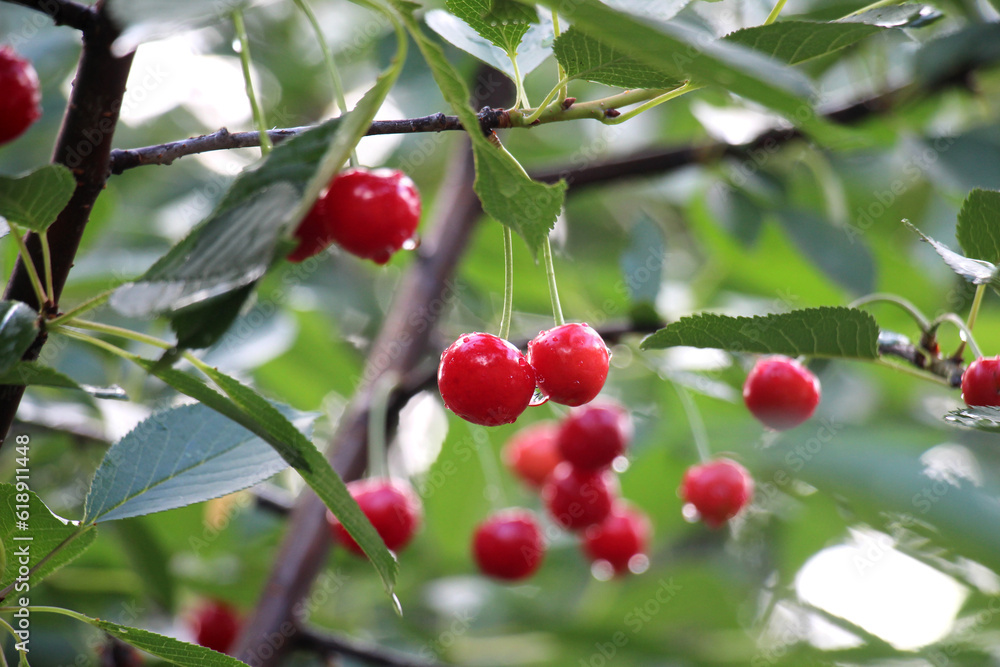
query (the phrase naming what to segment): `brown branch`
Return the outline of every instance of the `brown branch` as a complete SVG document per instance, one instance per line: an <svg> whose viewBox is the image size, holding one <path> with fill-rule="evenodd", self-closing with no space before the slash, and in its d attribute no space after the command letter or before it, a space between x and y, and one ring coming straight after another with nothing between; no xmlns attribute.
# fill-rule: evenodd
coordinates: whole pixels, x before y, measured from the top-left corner
<svg viewBox="0 0 1000 667"><path fill-rule="evenodd" d="M346 656L357 659L367 664L385 667L433 667L439 664L413 658L397 651L389 651L376 646L301 627L295 637L296 648L330 656Z"/></svg>
<svg viewBox="0 0 1000 667"><path fill-rule="evenodd" d="M112 54L111 45L120 33L108 18L103 0L94 7L94 20L83 33L83 48L73 88L55 147L52 161L69 167L76 178L77 186L72 198L48 231L51 256L54 294L49 295L52 302L49 307L55 308L71 268L93 205L106 184L112 140L132 60L132 54L119 58ZM37 309L43 307L38 303L22 258L17 261L3 298L22 301ZM0 444L5 440L24 392L24 386L0 385ZM41 248L37 235L31 234L26 238L31 259L37 267L42 267ZM37 359L45 340L43 333L23 356L27 360ZM70 7L67 2L57 6Z"/></svg>
<svg viewBox="0 0 1000 667"><path fill-rule="evenodd" d="M93 30L100 21L98 14L93 7L66 0L2 0L5 2L31 8L49 16L56 25L65 25L86 32Z"/></svg>

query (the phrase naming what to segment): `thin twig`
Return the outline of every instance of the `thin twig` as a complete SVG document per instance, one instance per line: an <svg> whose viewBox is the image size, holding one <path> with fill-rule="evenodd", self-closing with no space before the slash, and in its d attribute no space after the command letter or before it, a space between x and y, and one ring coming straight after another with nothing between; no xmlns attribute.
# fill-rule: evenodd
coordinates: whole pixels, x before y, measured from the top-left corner
<svg viewBox="0 0 1000 667"><path fill-rule="evenodd" d="M434 667L441 664L418 659L397 651L390 651L377 646L306 628L300 628L295 637L297 648L302 650L311 651L324 655L339 655L351 657L370 665L376 665L386 667Z"/></svg>

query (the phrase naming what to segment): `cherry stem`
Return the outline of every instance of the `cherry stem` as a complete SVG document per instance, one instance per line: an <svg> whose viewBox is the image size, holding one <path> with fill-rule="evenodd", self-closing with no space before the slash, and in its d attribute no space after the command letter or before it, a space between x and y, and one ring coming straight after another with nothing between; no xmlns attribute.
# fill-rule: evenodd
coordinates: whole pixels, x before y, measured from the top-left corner
<svg viewBox="0 0 1000 667"><path fill-rule="evenodd" d="M325 66L330 75L333 85L335 100L338 106L340 115L346 114L348 110L343 83L336 65L334 58L325 38L320 25L315 14L306 0L294 0L295 4L306 17L315 35L323 55ZM356 148L352 148L349 162L352 167L357 166L358 162Z"/></svg>
<svg viewBox="0 0 1000 667"><path fill-rule="evenodd" d="M484 440L483 444L477 443L474 434L473 438L486 484L484 490L484 495L489 502L492 511L497 511L509 505L508 504L499 469L496 463L496 458L491 455L493 451L489 439L488 434L484 428ZM480 427L469 424L470 431Z"/></svg>
<svg viewBox="0 0 1000 667"><path fill-rule="evenodd" d="M50 248L47 237L47 230L44 230L38 234L42 253L43 263L43 269L45 276L45 285L47 294L51 295L55 295L53 276L51 254Z"/></svg>
<svg viewBox="0 0 1000 667"><path fill-rule="evenodd" d="M560 98L556 103L559 108L561 108L562 102L565 99L566 87L570 79L562 75L557 84L553 87L539 106L528 116L523 121L524 125L530 125L536 121L545 112L556 97ZM560 64L560 71L563 69Z"/></svg>
<svg viewBox="0 0 1000 667"><path fill-rule="evenodd" d="M84 313L100 306L106 303L114 290L112 289L101 293L87 300L62 314L48 321L46 325L50 327L59 325Z"/></svg>
<svg viewBox="0 0 1000 667"><path fill-rule="evenodd" d="M272 149L272 143L267 133L267 127L263 112L257 98L252 81L251 70L251 59L249 38L241 10L233 10L232 15L234 26L240 45L240 57L245 84L245 91L251 106L252 114L260 136L260 146L262 156L266 156Z"/></svg>
<svg viewBox="0 0 1000 667"><path fill-rule="evenodd" d="M12 626L2 619L0 619L0 626L12 635L14 638L15 647L21 640L21 639ZM18 649L19 659L19 664L28 665L26 652L22 650ZM8 667L8 664L2 652L0 652L0 664L3 667Z"/></svg>
<svg viewBox="0 0 1000 667"><path fill-rule="evenodd" d="M504 293L499 335L503 339L508 339L512 315L513 289L513 246L511 229L507 225L502 225L503 231L504 266Z"/></svg>
<svg viewBox="0 0 1000 667"><path fill-rule="evenodd" d="M398 383L392 375L387 373L381 376L374 384L368 418L368 476L372 478L388 478L387 449L387 430L388 408L391 394Z"/></svg>
<svg viewBox="0 0 1000 667"><path fill-rule="evenodd" d="M689 92L701 89L703 86L686 82L679 87L659 95L635 108L625 113L613 118L607 118L602 121L607 125L616 125L627 121L663 103L681 96Z"/></svg>
<svg viewBox="0 0 1000 667"><path fill-rule="evenodd" d="M73 318L55 329L63 333L69 333L62 326L94 331L150 345L162 349L171 349L175 346L171 343L158 338L137 332L133 330L91 321Z"/></svg>
<svg viewBox="0 0 1000 667"><path fill-rule="evenodd" d="M922 333L926 335L932 326L927 317L911 302L901 297L888 293L874 293L859 298L849 304L848 308L858 308L863 305L871 303L887 303L892 304L906 311L917 323Z"/></svg>
<svg viewBox="0 0 1000 667"><path fill-rule="evenodd" d="M558 95L558 101L560 106L566 98L568 94L568 82L565 70L557 58L557 71L559 82L557 85ZM551 13L552 17L554 38L558 38L560 34L560 29L558 11L553 9ZM544 103L540 108L545 107Z"/></svg>
<svg viewBox="0 0 1000 667"><path fill-rule="evenodd" d="M507 53L508 57L512 64L515 84L516 86L516 95L515 106L522 108L526 108L530 107L527 96L517 62L516 53Z"/></svg>
<svg viewBox="0 0 1000 667"><path fill-rule="evenodd" d="M565 324L560 302L558 292L550 242L547 235L542 244L542 253L544 262L554 319L556 326L561 326Z"/></svg>
<svg viewBox="0 0 1000 667"><path fill-rule="evenodd" d="M12 231L11 235L17 244L23 265L24 265L38 301L41 310L48 301L48 297L39 277L37 270L26 245L25 239L29 231L22 236L20 228L14 225L9 225Z"/></svg>
<svg viewBox="0 0 1000 667"><path fill-rule="evenodd" d="M708 462L712 458L704 422L696 405L686 389L676 383L671 382L672 385L677 393L689 424L692 435L700 462Z"/></svg>
<svg viewBox="0 0 1000 667"><path fill-rule="evenodd" d="M983 356L981 351L972 334L970 329L962 319L954 313L945 313L931 322L930 327L930 331L935 331L943 322L949 322L956 326L960 332L961 343L954 356L958 358L962 353L967 344L976 359Z"/></svg>
<svg viewBox="0 0 1000 667"><path fill-rule="evenodd" d="M986 284L978 284L976 290L973 302L966 323L967 328L971 331L974 327L986 288Z"/></svg>
<svg viewBox="0 0 1000 667"><path fill-rule="evenodd" d="M785 5L787 0L778 0L774 7L768 16L765 20L763 25L769 25L775 22L782 10Z"/></svg>

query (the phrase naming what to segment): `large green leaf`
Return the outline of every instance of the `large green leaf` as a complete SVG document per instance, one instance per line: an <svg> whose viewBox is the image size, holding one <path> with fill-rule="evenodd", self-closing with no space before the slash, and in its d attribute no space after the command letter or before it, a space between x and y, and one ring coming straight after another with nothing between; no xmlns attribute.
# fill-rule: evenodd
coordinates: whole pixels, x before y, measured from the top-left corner
<svg viewBox="0 0 1000 667"><path fill-rule="evenodd" d="M106 620L91 618L74 611L48 607L39 607L36 611L48 611L66 615L88 624L134 647L142 650L170 663L184 667L246 667L246 663L214 650L142 629L122 625Z"/></svg>
<svg viewBox="0 0 1000 667"><path fill-rule="evenodd" d="M879 7L848 16L837 21L843 23L863 23L886 28L915 28L924 26L937 20L943 16L940 11L929 5L908 3L898 5Z"/></svg>
<svg viewBox="0 0 1000 667"><path fill-rule="evenodd" d="M176 508L218 497L252 486L285 468L287 464L266 442L243 427L204 405L194 404L169 409L155 414L140 423L128 434L109 448L93 479L85 504L84 523L99 522L144 515Z"/></svg>
<svg viewBox="0 0 1000 667"><path fill-rule="evenodd" d="M96 536L96 529L89 527L82 528L53 514L34 492L28 490L22 481L17 484L0 484L0 557L0 592L17 583L22 565L30 570L30 585L34 586L48 575L77 557L90 546ZM15 449L15 463L22 454Z"/></svg>
<svg viewBox="0 0 1000 667"><path fill-rule="evenodd" d="M954 272L968 282L975 284L991 284L998 280L996 265L984 260L972 259L951 250L943 244L926 235L906 220L903 220L904 224L920 236L922 240L928 243Z"/></svg>
<svg viewBox="0 0 1000 667"><path fill-rule="evenodd" d="M992 433L1000 433L1000 408L989 406L975 406L954 410L944 415L944 420L953 424Z"/></svg>
<svg viewBox="0 0 1000 667"><path fill-rule="evenodd" d="M447 7L450 12L464 21L480 35L512 57L517 53L518 46L531 24L538 21L537 13L534 8L511 0L447 0Z"/></svg>
<svg viewBox="0 0 1000 667"><path fill-rule="evenodd" d="M55 220L64 207L68 204L76 188L76 181L68 168L58 164L50 164L23 175L15 177L0 176L0 216L5 218L11 223L39 232L46 230Z"/></svg>
<svg viewBox="0 0 1000 667"><path fill-rule="evenodd" d="M631 57L625 53L588 36L576 28L572 27L557 37L553 46L555 55L569 77L586 80L623 88L673 88L679 86L682 82L678 77L669 75Z"/></svg>
<svg viewBox="0 0 1000 667"><path fill-rule="evenodd" d="M477 116L470 106L468 90L455 68L447 61L440 47L426 37L412 14L412 5L396 2L410 32L424 56L445 99L459 117L465 127L473 129L468 133L473 147L476 169L474 188L482 203L485 212L520 235L535 255L552 228L564 202L566 185L562 180L553 186L533 181L510 155L496 147L478 131L479 124Z"/></svg>
<svg viewBox="0 0 1000 667"><path fill-rule="evenodd" d="M553 24L550 18L545 17L538 23L532 24L522 38L517 48L518 72L515 72L512 60L503 48L498 47L475 31L471 26L449 12L441 9L435 9L424 13L426 25L448 42L502 72L512 79L516 79L518 73L524 78L552 54Z"/></svg>
<svg viewBox="0 0 1000 667"><path fill-rule="evenodd" d="M124 31L115 44L115 50L123 54L135 49L142 42L160 39L227 20L232 11L263 3L268 0L226 0L222 2L205 2L201 0L109 0L108 8L115 21Z"/></svg>
<svg viewBox="0 0 1000 667"><path fill-rule="evenodd" d="M50 367L35 361L19 361L6 371L0 374L0 385L35 386L42 386L80 390L98 398L122 400L128 400L128 396L122 388L116 385L101 387L82 384L62 373Z"/></svg>
<svg viewBox="0 0 1000 667"><path fill-rule="evenodd" d="M187 374L158 363L133 356L133 361L180 392L197 400L253 432L273 447L303 478L309 486L339 520L367 555L390 593L395 585L397 563L347 490L343 481L313 444L272 405L251 389L217 370L210 370L211 379L228 395L223 395Z"/></svg>
<svg viewBox="0 0 1000 667"><path fill-rule="evenodd" d="M812 93L810 83L804 75L785 65L745 47L723 41L710 41L704 34L677 24L646 23L631 16L615 11L595 0L578 0L567 8L561 0L542 0L540 4L558 10L577 28L591 37L669 75L684 79L690 78L699 83L718 85L796 119L804 128L822 131L823 122L812 113L808 100Z"/></svg>
<svg viewBox="0 0 1000 667"><path fill-rule="evenodd" d="M820 307L764 316L736 317L705 313L683 318L647 337L641 344L642 349L659 349L675 346L689 346L703 348L714 348L739 352L865 359L877 359L878 326L870 314L864 311L843 307Z"/></svg>
<svg viewBox="0 0 1000 667"><path fill-rule="evenodd" d="M191 346L204 347L214 343L238 314L252 287L274 262L287 253L286 240L365 133L401 70L405 58L406 42L400 39L392 62L352 111L300 134L278 145L261 163L243 171L210 216L150 268L138 281L121 286L113 293L109 303L124 315L136 317L164 314L173 316L179 347Z"/></svg>
<svg viewBox="0 0 1000 667"><path fill-rule="evenodd" d="M782 22L742 29L728 35L724 39L730 42L741 44L790 64L796 64L832 53L858 42L867 37L880 32L883 28L863 23L819 23L800 21L780 21Z"/></svg>
<svg viewBox="0 0 1000 667"><path fill-rule="evenodd" d="M976 189L969 193L959 213L956 235L966 257L987 261L996 264L1000 264L1000 192Z"/></svg>
<svg viewBox="0 0 1000 667"><path fill-rule="evenodd" d="M6 373L14 367L20 360L25 351L31 346L38 334L37 323L38 313L21 301L0 301L0 373Z"/></svg>
<svg viewBox="0 0 1000 667"><path fill-rule="evenodd" d="M656 21L666 21L672 18L692 1L690 0L657 0L653 2L649 0L602 0L602 2L613 9Z"/></svg>

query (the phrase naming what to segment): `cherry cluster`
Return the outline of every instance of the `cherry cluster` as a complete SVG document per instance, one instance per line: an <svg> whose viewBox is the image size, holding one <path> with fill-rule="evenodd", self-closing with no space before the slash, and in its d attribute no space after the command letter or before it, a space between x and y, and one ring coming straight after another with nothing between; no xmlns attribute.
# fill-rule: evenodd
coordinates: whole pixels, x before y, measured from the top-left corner
<svg viewBox="0 0 1000 667"><path fill-rule="evenodd" d="M556 526L579 534L582 551L593 563L600 563L618 575L626 573L636 557L641 557L647 549L651 533L651 523L644 513L628 504L618 496L618 485L611 469L612 462L625 453L632 436L632 425L628 413L618 404L603 402L588 404L573 411L560 422L540 422L521 430L504 446L504 461L511 471L530 487L539 492L549 517ZM504 580L520 580L533 574L541 564L546 549L541 523L529 509L514 508L500 511L490 516L477 527L473 540L473 555L482 573Z"/></svg>
<svg viewBox="0 0 1000 667"><path fill-rule="evenodd" d="M603 387L609 370L610 353L599 333L586 324L569 323L541 332L529 343L526 355L509 342L495 335L479 332L464 334L442 353L438 373L438 386L445 405L457 415L475 424L490 426L513 423L530 404L542 404L547 400L570 406L581 406L593 400ZM542 401L533 401L537 389L542 397Z"/></svg>
<svg viewBox="0 0 1000 667"><path fill-rule="evenodd" d="M8 45L0 48L0 124L0 145L14 140L22 134L36 121L41 117L40 103L41 99L40 84L36 71L29 61L20 57Z"/></svg>
<svg viewBox="0 0 1000 667"><path fill-rule="evenodd" d="M321 252L334 243L356 256L371 260L378 264L386 264L393 254L402 248L416 245L415 236L421 213L421 199L414 183L406 174L398 170L382 168L373 170L357 167L336 174L294 232L299 244L288 256L289 261L300 262Z"/></svg>

